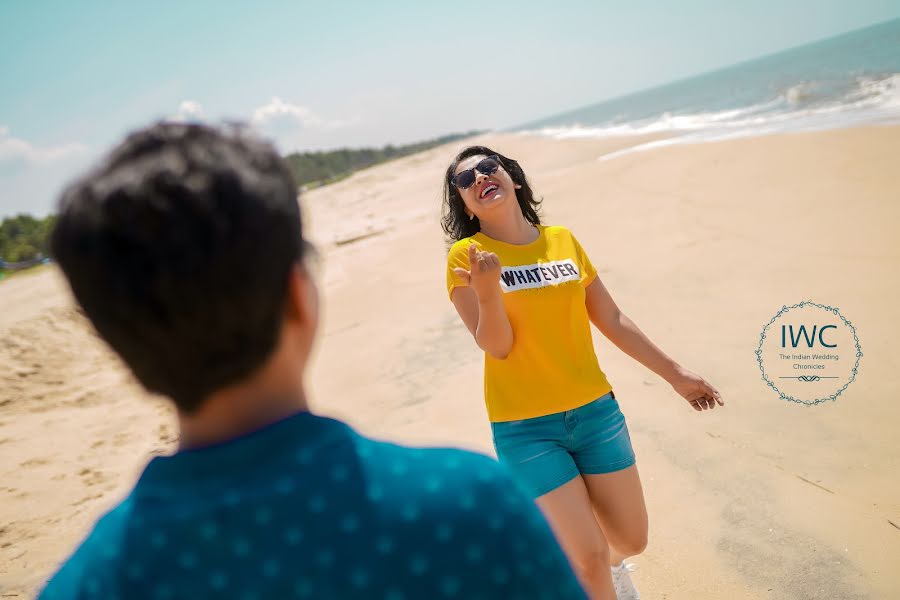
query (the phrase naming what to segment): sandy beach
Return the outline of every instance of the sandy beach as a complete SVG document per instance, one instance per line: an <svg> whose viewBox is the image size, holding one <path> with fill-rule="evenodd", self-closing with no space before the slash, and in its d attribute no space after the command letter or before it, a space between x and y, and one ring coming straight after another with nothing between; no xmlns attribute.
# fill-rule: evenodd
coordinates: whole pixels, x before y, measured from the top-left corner
<svg viewBox="0 0 900 600"><path fill-rule="evenodd" d="M598 161L599 157L646 140L636 138L563 140L515 135L489 135L476 140L519 160L544 203L543 221L568 226L580 240L617 303L661 349L717 386L726 401L725 408L697 414L665 383L594 332L595 347L629 424L650 513L650 542L632 577L645 599L900 598L900 442L895 431L900 418L900 357L889 345L898 335L900 176L896 163L900 127L864 127L663 147ZM365 434L409 444L462 446L493 455L482 391L482 355L448 301L444 284L446 246L438 224L442 175L460 142L359 172L345 181L304 194L307 229L320 249L319 279L325 310L309 385L314 411L344 419ZM143 392L79 314L56 267L50 266L0 282L0 584L3 598L31 598L103 512L121 499L153 454L173 452L177 439L174 415L166 403ZM838 400L810 408L780 400L761 380L754 353L762 328L781 306L806 299L838 306L856 325L864 353L858 378Z"/></svg>

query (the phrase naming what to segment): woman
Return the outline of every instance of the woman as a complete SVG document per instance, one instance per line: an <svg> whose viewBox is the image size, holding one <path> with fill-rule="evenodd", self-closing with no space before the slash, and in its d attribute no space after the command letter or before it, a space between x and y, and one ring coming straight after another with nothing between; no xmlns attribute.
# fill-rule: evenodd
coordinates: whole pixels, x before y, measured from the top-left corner
<svg viewBox="0 0 900 600"><path fill-rule="evenodd" d="M643 494L627 427L609 382L599 366L593 348L590 327L591 322L620 349L662 377L699 412L723 404L719 392L701 377L681 367L653 344L615 304L578 241L565 227L541 225L537 211L539 207L520 164L486 147L472 146L462 151L449 166L444 181L443 229L453 243L448 254L447 282L449 295L460 317L485 353L485 398L496 452L536 499L591 598L638 598L623 559L641 553L646 546L648 523Z"/></svg>

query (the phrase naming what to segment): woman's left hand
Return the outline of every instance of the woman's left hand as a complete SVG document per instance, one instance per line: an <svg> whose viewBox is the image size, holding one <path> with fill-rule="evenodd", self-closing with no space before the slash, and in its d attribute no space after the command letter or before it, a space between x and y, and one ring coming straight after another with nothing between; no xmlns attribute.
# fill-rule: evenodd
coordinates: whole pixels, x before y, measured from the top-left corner
<svg viewBox="0 0 900 600"><path fill-rule="evenodd" d="M721 406L725 405L718 390L700 376L692 372L685 369L680 369L670 382L675 391L687 400L694 409L698 411L715 408L717 403Z"/></svg>

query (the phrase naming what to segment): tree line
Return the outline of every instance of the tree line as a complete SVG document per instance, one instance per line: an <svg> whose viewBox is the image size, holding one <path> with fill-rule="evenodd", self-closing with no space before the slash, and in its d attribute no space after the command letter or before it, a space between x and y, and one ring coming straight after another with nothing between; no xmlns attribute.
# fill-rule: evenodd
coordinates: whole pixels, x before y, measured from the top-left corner
<svg viewBox="0 0 900 600"><path fill-rule="evenodd" d="M285 157L291 169L298 186L302 188L322 185L340 180L359 170L394 159L424 151L437 146L475 135L481 132L473 131L466 133L449 135L421 142L401 146L387 145L381 148L345 149L312 152L292 153Z"/></svg>
<svg viewBox="0 0 900 600"><path fill-rule="evenodd" d="M0 260L7 263L17 263L45 257L49 255L49 235L57 218L53 215L39 219L27 214L21 214L16 216L5 218L0 225Z"/></svg>
<svg viewBox="0 0 900 600"><path fill-rule="evenodd" d="M340 180L359 170L394 159L409 155L480 133L474 131L466 133L449 135L421 142L401 146L387 145L380 148L342 149L327 151L292 153L285 157L300 188L314 187ZM5 263L15 263L29 261L49 256L49 236L56 219L54 214L41 219L25 214L5 218L0 225L0 271Z"/></svg>

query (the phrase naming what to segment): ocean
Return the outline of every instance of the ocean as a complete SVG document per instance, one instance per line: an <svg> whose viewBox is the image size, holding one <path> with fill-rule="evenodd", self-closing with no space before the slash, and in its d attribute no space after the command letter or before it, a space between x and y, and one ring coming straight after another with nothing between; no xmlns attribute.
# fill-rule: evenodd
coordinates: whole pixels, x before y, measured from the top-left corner
<svg viewBox="0 0 900 600"><path fill-rule="evenodd" d="M778 132L826 129L856 125L900 123L900 18L653 88L640 91L516 127L512 131L563 138L638 135L653 133L671 134L667 139L640 145L614 154L674 143L714 140Z"/></svg>

